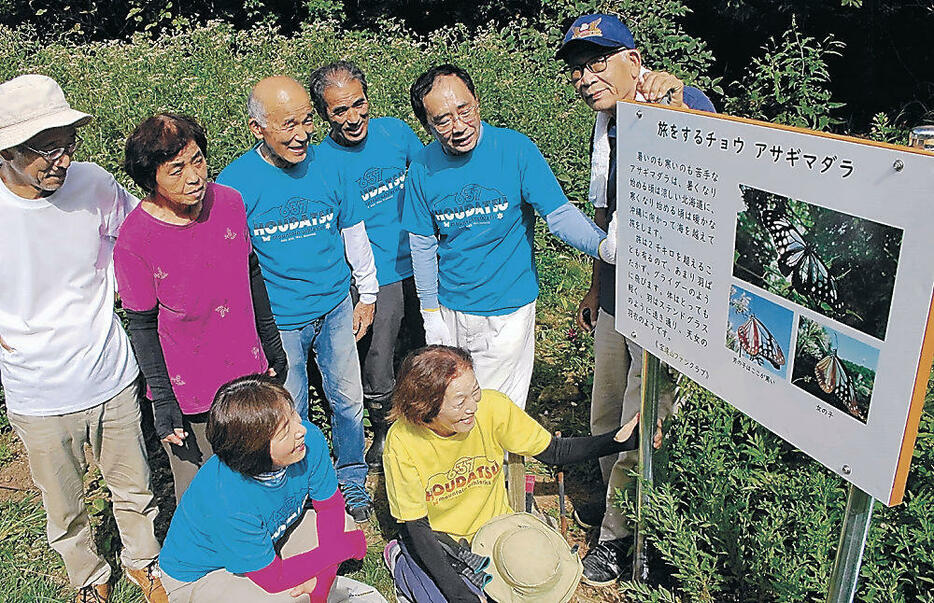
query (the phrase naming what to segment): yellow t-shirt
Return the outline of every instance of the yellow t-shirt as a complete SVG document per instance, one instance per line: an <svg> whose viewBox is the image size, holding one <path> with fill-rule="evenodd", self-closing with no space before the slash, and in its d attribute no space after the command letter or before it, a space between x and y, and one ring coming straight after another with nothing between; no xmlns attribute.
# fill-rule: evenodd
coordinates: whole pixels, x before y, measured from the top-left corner
<svg viewBox="0 0 934 603"><path fill-rule="evenodd" d="M397 420L388 431L383 457L387 494L392 515L401 522L416 520L427 515L432 529L470 540L480 527L494 517L513 512L509 506L502 468L505 451L531 456L541 453L550 443L551 435L504 394L493 390L483 390L476 414L474 426L469 432L442 438L423 425L415 425L404 419Z"/></svg>

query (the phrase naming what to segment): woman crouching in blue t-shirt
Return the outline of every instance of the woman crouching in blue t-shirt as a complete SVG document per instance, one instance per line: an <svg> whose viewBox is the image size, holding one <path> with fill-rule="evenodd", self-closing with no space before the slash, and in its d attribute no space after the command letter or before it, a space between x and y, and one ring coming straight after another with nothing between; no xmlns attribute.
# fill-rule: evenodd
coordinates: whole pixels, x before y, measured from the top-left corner
<svg viewBox="0 0 934 603"><path fill-rule="evenodd" d="M374 588L335 574L340 563L350 558L363 559L367 551L364 535L345 514L343 497L337 489L336 476L324 436L315 425L301 421L285 388L267 376L251 375L230 382L219 388L210 411L206 434L216 454L201 467L177 507L160 556L163 581L171 603L229 603L263 601L333 603L344 601L386 603Z"/></svg>

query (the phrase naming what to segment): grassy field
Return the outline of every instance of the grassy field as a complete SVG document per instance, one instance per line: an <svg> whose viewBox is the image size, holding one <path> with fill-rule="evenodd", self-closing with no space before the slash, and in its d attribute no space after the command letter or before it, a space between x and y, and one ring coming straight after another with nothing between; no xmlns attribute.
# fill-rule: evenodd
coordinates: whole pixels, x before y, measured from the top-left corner
<svg viewBox="0 0 934 603"><path fill-rule="evenodd" d="M583 279L588 270L575 257L546 252L542 260L546 280L558 278L564 285L543 293L539 310L538 351L530 411L541 416L545 425L572 435L586 433L589 388L587 372L591 351L586 336L567 336L572 324L572 303L583 290ZM71 595L60 558L49 549L45 539L44 516L39 495L29 477L24 450L3 416L0 425L0 601L64 601ZM383 566L381 552L386 541L393 538L398 528L388 512L381 475L370 476L370 485L376 493L377 512L375 518L365 527L370 550L363 562L348 563L343 569L348 576L376 586L392 602L392 586L389 574ZM88 508L95 524L98 547L113 563L120 546L115 524L107 504L109 494L96 469L92 468L87 480ZM148 437L155 492L161 509L156 528L159 538L163 537L174 508L171 479L165 455L150 432ZM568 478L572 499L582 500L598 487L599 476L595 463L569 470ZM539 474L538 500L556 516L556 500L553 475L536 462L529 470ZM117 584L114 601L120 603L141 601L138 590L122 578ZM312 414L320 422L325 413L319 397ZM602 600L596 591L582 589L583 600ZM581 530L573 529L572 538L581 541L586 537Z"/></svg>

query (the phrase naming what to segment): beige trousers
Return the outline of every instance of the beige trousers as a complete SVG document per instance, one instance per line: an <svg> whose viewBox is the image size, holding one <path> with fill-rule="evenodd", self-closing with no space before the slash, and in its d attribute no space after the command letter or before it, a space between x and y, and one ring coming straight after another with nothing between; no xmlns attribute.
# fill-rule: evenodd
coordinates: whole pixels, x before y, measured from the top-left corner
<svg viewBox="0 0 934 603"><path fill-rule="evenodd" d="M84 447L87 443L112 495L113 511L123 545L120 561L129 569L143 569L157 558L160 548L154 536L153 521L158 512L150 486L150 473L141 429L138 385L134 383L106 402L86 410L60 415L39 417L8 413L10 424L24 443L33 480L40 490L47 517L47 536L51 547L62 556L71 584L76 588L109 581L111 568L95 549L85 501L83 479L87 466Z"/></svg>
<svg viewBox="0 0 934 603"><path fill-rule="evenodd" d="M614 329L614 317L599 310L594 335L594 350L595 362L591 409L591 432L595 435L606 433L617 428L632 419L641 408L642 364L642 348L629 340ZM625 490L633 482L629 472L638 465L639 453L635 450L619 453L617 457L609 456L599 459L603 480L607 484L606 499L606 513L600 529L599 541L603 542L626 537L630 532L623 511L614 504L617 490ZM659 404L659 417L663 419L671 413L672 397L662 395Z"/></svg>
<svg viewBox="0 0 934 603"><path fill-rule="evenodd" d="M310 598L307 594L294 599L289 593L290 589L272 594L266 592L247 577L230 573L223 569L218 569L193 582L181 582L162 572L162 581L171 603L308 603ZM373 587L343 576L337 576L328 594L327 603L387 603L380 593ZM295 527L285 538L280 554L284 559L305 552L318 546L316 523L314 510L308 509ZM356 530L356 525L349 515L345 515L345 530Z"/></svg>
<svg viewBox="0 0 934 603"><path fill-rule="evenodd" d="M473 357L475 374L481 388L497 390L505 394L520 408L525 409L531 379L534 360L534 335L536 302L534 301L508 314L499 316L484 316L466 313L440 307L442 318L454 340L453 345L466 349Z"/></svg>
<svg viewBox="0 0 934 603"><path fill-rule="evenodd" d="M207 438L206 429L208 417L208 412L195 415L183 415L183 427L189 435L183 441L183 446L162 442L163 447L168 457L173 478L176 504L180 501L182 496L200 468L213 454L213 450Z"/></svg>

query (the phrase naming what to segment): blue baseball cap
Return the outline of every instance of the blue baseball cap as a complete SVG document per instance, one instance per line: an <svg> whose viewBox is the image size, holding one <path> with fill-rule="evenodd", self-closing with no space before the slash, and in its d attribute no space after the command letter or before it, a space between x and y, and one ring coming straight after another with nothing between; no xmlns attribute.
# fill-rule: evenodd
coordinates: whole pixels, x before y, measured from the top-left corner
<svg viewBox="0 0 934 603"><path fill-rule="evenodd" d="M628 27L617 16L605 14L587 14L576 19L566 34L562 45L555 55L556 59L564 59L570 49L586 44L591 44L611 48L620 48L635 49L634 39Z"/></svg>

